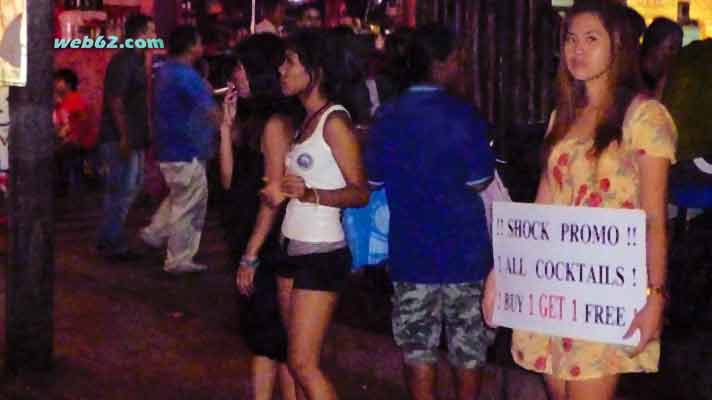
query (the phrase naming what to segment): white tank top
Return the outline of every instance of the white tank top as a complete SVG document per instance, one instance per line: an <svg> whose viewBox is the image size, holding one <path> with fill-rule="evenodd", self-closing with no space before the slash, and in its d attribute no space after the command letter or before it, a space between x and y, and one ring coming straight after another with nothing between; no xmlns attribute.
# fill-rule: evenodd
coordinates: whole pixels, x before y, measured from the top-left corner
<svg viewBox="0 0 712 400"><path fill-rule="evenodd" d="M322 114L312 135L303 142L294 145L286 157L286 169L288 174L293 174L302 177L309 188L329 190L341 189L346 186L346 182L329 146L324 139L324 126L329 115L335 111L347 111L342 105L333 105ZM291 199L287 205L286 212L282 227L282 232L287 238L310 243L327 243L344 241L344 234L340 218L340 208L325 206L302 202L297 199Z"/></svg>

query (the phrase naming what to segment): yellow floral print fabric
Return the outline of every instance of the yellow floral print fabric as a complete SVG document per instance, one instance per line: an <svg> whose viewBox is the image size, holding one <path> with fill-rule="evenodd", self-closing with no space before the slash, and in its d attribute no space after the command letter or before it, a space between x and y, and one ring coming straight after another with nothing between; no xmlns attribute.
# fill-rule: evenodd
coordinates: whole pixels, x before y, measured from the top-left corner
<svg viewBox="0 0 712 400"><path fill-rule="evenodd" d="M572 206L616 208L640 208L640 176L637 157L647 155L664 158L674 163L677 132L673 121L664 106L656 100L648 99L636 103L623 124L623 135L620 144L615 142L597 158L592 153L593 140L576 138L569 135L555 145L550 154L546 173L554 204ZM577 339L549 336L516 329L513 334L512 355L516 363L526 369L549 374L564 380L578 380L598 378L608 375L635 372L657 372L660 354L660 342L656 340L649 343L641 354L631 357L634 347L592 342Z"/></svg>

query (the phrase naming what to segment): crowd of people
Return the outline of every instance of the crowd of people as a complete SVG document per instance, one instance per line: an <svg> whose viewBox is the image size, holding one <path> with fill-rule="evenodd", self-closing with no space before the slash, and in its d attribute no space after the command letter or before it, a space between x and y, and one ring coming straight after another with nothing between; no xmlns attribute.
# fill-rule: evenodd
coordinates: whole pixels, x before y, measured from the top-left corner
<svg viewBox="0 0 712 400"><path fill-rule="evenodd" d="M104 103L98 144L106 177L103 219L96 247L109 260L130 261L140 256L130 249L123 225L142 182L146 148L151 145L169 192L149 223L138 235L149 247L166 248L163 270L169 273L203 272L209 267L195 262L208 203L210 159L216 158L218 180L223 191L222 214L237 289L248 299L241 320L245 340L253 354L252 375L255 399L271 399L277 386L283 399L337 399L336 388L320 367L320 355L339 297L351 269L351 256L341 222L341 210L367 205L370 191L386 187L390 212L388 273L393 283L392 334L403 355L406 386L413 399L434 399L440 342L444 342L454 374L457 399L477 399L488 348L493 342L492 316L497 283L492 268L492 247L482 199L478 195L496 175L487 122L471 104L450 92L461 78L463 63L456 36L445 26L429 25L391 35L381 49L345 28L323 29L317 8L303 8L297 31L285 36L281 28L285 3L271 2L254 35L240 37L227 60L229 86L220 105L198 64L205 52L201 35L195 27L179 26L168 38L169 58L155 75L149 109L143 51L125 49L112 58L106 73ZM543 375L551 399L612 399L621 373L657 371L667 292L667 192L669 171L676 160L677 129L670 114L661 101L683 33L675 22L659 18L646 30L640 47L642 28L631 22L632 10L612 0L578 0L565 19L561 31L556 105L545 137L536 203L586 207L633 208L645 210L647 221L648 298L627 332L641 331L639 346L613 345L515 330L511 350L516 364ZM77 79L69 70L56 75L60 146L86 150L97 139L81 134L86 117L76 93ZM153 37L156 31L150 18L139 15L128 19L125 33L130 37ZM360 127L370 125L365 139Z"/></svg>

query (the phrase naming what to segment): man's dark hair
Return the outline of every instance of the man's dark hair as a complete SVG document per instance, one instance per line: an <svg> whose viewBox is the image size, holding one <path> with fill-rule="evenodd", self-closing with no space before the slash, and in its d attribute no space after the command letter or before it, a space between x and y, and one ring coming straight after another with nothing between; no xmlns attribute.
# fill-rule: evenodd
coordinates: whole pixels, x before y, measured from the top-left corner
<svg viewBox="0 0 712 400"><path fill-rule="evenodd" d="M138 14L133 14L129 16L125 23L124 29L125 31L125 37L130 38L135 38L139 35L146 32L148 28L149 23L153 22L153 18L149 16L140 13Z"/></svg>
<svg viewBox="0 0 712 400"><path fill-rule="evenodd" d="M170 35L168 40L169 50L169 54L175 56L184 54L191 48L199 42L200 36L196 28L192 26L183 25L176 28Z"/></svg>
<svg viewBox="0 0 712 400"><path fill-rule="evenodd" d="M79 81L78 77L73 70L66 68L55 71L54 76L54 80L63 80L69 86L72 91L76 91L78 87Z"/></svg>
<svg viewBox="0 0 712 400"><path fill-rule="evenodd" d="M406 71L408 78L409 84L423 83L431 81L432 77L432 67L434 62L444 62L451 53L455 50L457 45L454 33L445 26L437 24L429 24L418 28L414 31L409 42L409 47L406 53Z"/></svg>

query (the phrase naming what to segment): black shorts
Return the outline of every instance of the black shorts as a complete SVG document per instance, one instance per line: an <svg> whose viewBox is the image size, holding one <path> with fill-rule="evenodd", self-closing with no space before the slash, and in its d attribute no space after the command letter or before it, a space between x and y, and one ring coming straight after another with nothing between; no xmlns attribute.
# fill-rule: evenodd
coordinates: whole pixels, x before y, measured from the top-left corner
<svg viewBox="0 0 712 400"><path fill-rule="evenodd" d="M340 292L344 285L351 269L352 259L351 254L347 246L327 253L318 253L295 256L287 256L285 261L276 272L278 276L289 279L293 279L293 288L298 289L323 291Z"/></svg>

